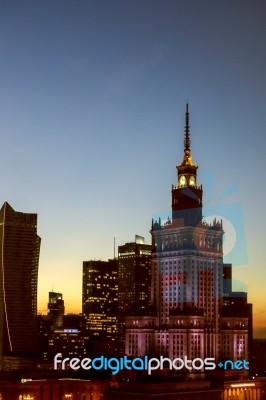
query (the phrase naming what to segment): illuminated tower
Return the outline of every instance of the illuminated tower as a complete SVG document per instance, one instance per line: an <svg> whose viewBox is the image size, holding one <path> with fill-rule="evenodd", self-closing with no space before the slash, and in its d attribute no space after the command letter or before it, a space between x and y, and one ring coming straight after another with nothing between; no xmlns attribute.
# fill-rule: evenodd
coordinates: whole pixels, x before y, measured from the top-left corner
<svg viewBox="0 0 266 400"><path fill-rule="evenodd" d="M202 187L197 185L197 167L192 158L190 147L190 134L188 104L186 110L185 138L184 143L184 155L181 164L177 166L177 185L172 187L172 220L164 224L154 223L151 230L154 253L153 258L154 299L158 310L159 325L167 325L172 328L168 335L158 333L161 343L161 352L175 356L181 350L190 357L202 357L206 354L210 354L215 357L219 352L219 313L222 303L223 263L222 241L223 231L221 222L214 220L212 225L205 223L202 219ZM185 335L178 334L174 331L181 328L185 329ZM175 342L175 346L170 345Z"/></svg>
<svg viewBox="0 0 266 400"><path fill-rule="evenodd" d="M202 186L198 187L197 184L197 167L192 158L190 147L191 142L190 137L189 117L188 106L187 104L186 111L186 119L184 145L184 156L181 164L177 166L177 186L172 186L172 219L173 221L177 220L185 226L197 226L202 220Z"/></svg>
<svg viewBox="0 0 266 400"><path fill-rule="evenodd" d="M117 304L118 300L117 295L118 286L117 279L117 260L100 261L91 260L83 262L83 283L82 306L82 312L86 320L86 329L91 336L108 336L115 339L117 332Z"/></svg>
<svg viewBox="0 0 266 400"><path fill-rule="evenodd" d="M1 369L15 369L32 367L32 360L36 354L36 327L37 305L37 283L40 243L40 239L37 233L37 215L19 212L14 211L6 201L0 211L0 238L1 242L0 253L0 355Z"/></svg>
<svg viewBox="0 0 266 400"><path fill-rule="evenodd" d="M235 296L229 284L224 288L224 276L229 268L223 265L223 229L222 222L214 218L213 223L206 223L202 216L202 187L197 184L197 166L192 159L188 108L187 104L186 115L183 161L177 167L177 184L172 187L172 217L165 220L152 221L151 233L152 237L152 281L151 302L155 307L156 311L152 317L148 315L144 318L132 316L126 320L126 353L130 355L141 355L150 354L168 356L172 358L186 356L190 359L197 358L214 357L219 360L225 357L236 359L248 359L248 310L245 296L240 300L235 300L233 305L241 305L241 312L237 313L237 307L225 304L224 293L231 297ZM227 317L231 321L225 323Z"/></svg>

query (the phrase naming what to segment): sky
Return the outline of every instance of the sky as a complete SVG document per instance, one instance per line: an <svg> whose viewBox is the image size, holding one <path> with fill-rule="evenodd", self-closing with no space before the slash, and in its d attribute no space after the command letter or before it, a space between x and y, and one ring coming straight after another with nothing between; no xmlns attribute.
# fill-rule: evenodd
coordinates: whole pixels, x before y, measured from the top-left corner
<svg viewBox="0 0 266 400"><path fill-rule="evenodd" d="M253 303L254 337L266 337L265 203L266 191L265 179L266 165L265 151L266 139L266 4L264 0L225 0L218 2L211 0L138 0L100 1L80 0L0 0L0 128L1 140L0 177L1 181L0 202L7 201L17 211L38 213L38 233L42 240L39 266L38 311L46 314L49 290L62 292L67 312L81 312L82 264L84 260L99 259L106 260L114 256L114 236L117 246L134 240L135 234L143 235L149 244L151 220L156 213L171 213L171 186L176 183L176 165L182 161L185 106L189 104L193 160L198 164L198 183L203 183L205 216L216 215L225 217L228 229L226 261L233 263L234 288L248 290L248 301Z"/></svg>

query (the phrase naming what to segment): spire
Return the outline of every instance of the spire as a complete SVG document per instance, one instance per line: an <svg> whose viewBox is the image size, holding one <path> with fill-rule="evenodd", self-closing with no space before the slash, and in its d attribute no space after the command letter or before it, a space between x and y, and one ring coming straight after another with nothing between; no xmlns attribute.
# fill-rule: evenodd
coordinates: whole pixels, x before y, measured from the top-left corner
<svg viewBox="0 0 266 400"><path fill-rule="evenodd" d="M192 166L197 168L197 167L194 163L191 155L190 144L191 146L190 132L189 119L188 102L186 105L186 121L185 126L184 145L184 155L182 163L178 167L189 166L187 165Z"/></svg>
<svg viewBox="0 0 266 400"><path fill-rule="evenodd" d="M186 120L185 131L184 146L184 150L190 152L190 143L191 145L190 134L189 119L188 102L186 105Z"/></svg>

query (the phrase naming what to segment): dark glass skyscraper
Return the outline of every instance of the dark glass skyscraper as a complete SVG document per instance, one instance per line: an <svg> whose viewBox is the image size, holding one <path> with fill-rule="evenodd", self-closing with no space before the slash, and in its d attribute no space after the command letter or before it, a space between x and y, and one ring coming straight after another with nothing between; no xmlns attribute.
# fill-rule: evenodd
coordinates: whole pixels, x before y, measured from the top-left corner
<svg viewBox="0 0 266 400"><path fill-rule="evenodd" d="M37 349L36 336L37 292L37 283L40 245L40 239L37 233L37 214L32 214L16 212L6 201L0 211L0 324L0 369L15 369L31 367Z"/></svg>
<svg viewBox="0 0 266 400"><path fill-rule="evenodd" d="M151 256L152 246L150 245L144 244L144 238L140 236L136 235L135 242L127 243L118 247L118 313L120 317L135 315L145 315L150 308L151 304Z"/></svg>
<svg viewBox="0 0 266 400"><path fill-rule="evenodd" d="M125 319L129 316L144 316L150 313L151 309L151 258L152 246L144 243L144 238L135 234L135 242L130 242L118 247L118 320L119 346L122 354L123 354L125 342Z"/></svg>
<svg viewBox="0 0 266 400"><path fill-rule="evenodd" d="M63 297L62 294L63 293L53 292L49 292L48 314L50 318L51 324L51 329L53 330L64 327L63 326L63 319L65 310Z"/></svg>

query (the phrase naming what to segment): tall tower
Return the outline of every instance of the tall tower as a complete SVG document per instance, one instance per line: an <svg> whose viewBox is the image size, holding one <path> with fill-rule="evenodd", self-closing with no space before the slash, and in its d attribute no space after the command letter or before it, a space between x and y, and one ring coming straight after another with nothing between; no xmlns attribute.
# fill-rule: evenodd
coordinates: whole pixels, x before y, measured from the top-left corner
<svg viewBox="0 0 266 400"><path fill-rule="evenodd" d="M153 301L155 301L160 325L169 325L176 324L185 328L193 329L193 346L188 337L182 339L187 343L185 354L192 357L203 356L207 354L218 355L219 339L218 335L219 327L219 314L222 303L223 263L222 240L223 232L222 223L215 220L212 225L205 223L202 219L202 187L197 185L197 167L192 158L190 146L191 145L190 134L188 105L187 104L184 143L184 155L181 164L177 166L177 185L172 187L172 220L163 225L157 222L153 223L151 232L152 236L153 250L152 270L153 274ZM160 351L166 354L170 353L174 356L177 349L167 343L166 336L162 334L159 337L164 339ZM174 333L173 329L170 336Z"/></svg>
<svg viewBox="0 0 266 400"><path fill-rule="evenodd" d="M177 185L172 187L172 220L163 225L154 223L151 231L154 251L153 256L154 296L157 301L157 310L160 310L160 322L169 324L169 313L176 309L190 306L197 307L204 310L209 327L212 331L218 327L218 310L221 300L223 272L223 264L222 241L223 231L221 222L215 221L211 224L205 223L202 219L202 187L197 186L197 167L192 158L190 147L188 104L186 110L185 138L184 143L184 156L181 164L177 166Z"/></svg>
<svg viewBox="0 0 266 400"><path fill-rule="evenodd" d="M213 357L219 359L226 357L233 359L248 359L248 317L245 297L238 301L244 311L237 313L231 306L225 307L224 293L232 298L233 293L229 284L224 288L224 277L229 269L223 263L223 229L222 222L215 219L210 224L205 222L202 216L202 187L197 184L197 166L192 159L189 120L189 113L187 104L184 141L184 155L181 164L177 165L177 183L172 188L172 219L153 221L151 230L152 240L152 265L151 302L157 312L152 316L147 315L144 319L131 317L126 320L126 352L131 355L144 355L149 353L166 356L173 358L186 356L190 359L197 358ZM225 319L231 317L230 323L226 323Z"/></svg>
<svg viewBox="0 0 266 400"><path fill-rule="evenodd" d="M0 359L1 369L16 369L32 367L32 360L36 354L37 347L36 338L37 294L37 283L40 243L40 239L37 233L37 215L19 212L16 212L6 201L0 211L0 238L1 242L0 251Z"/></svg>

